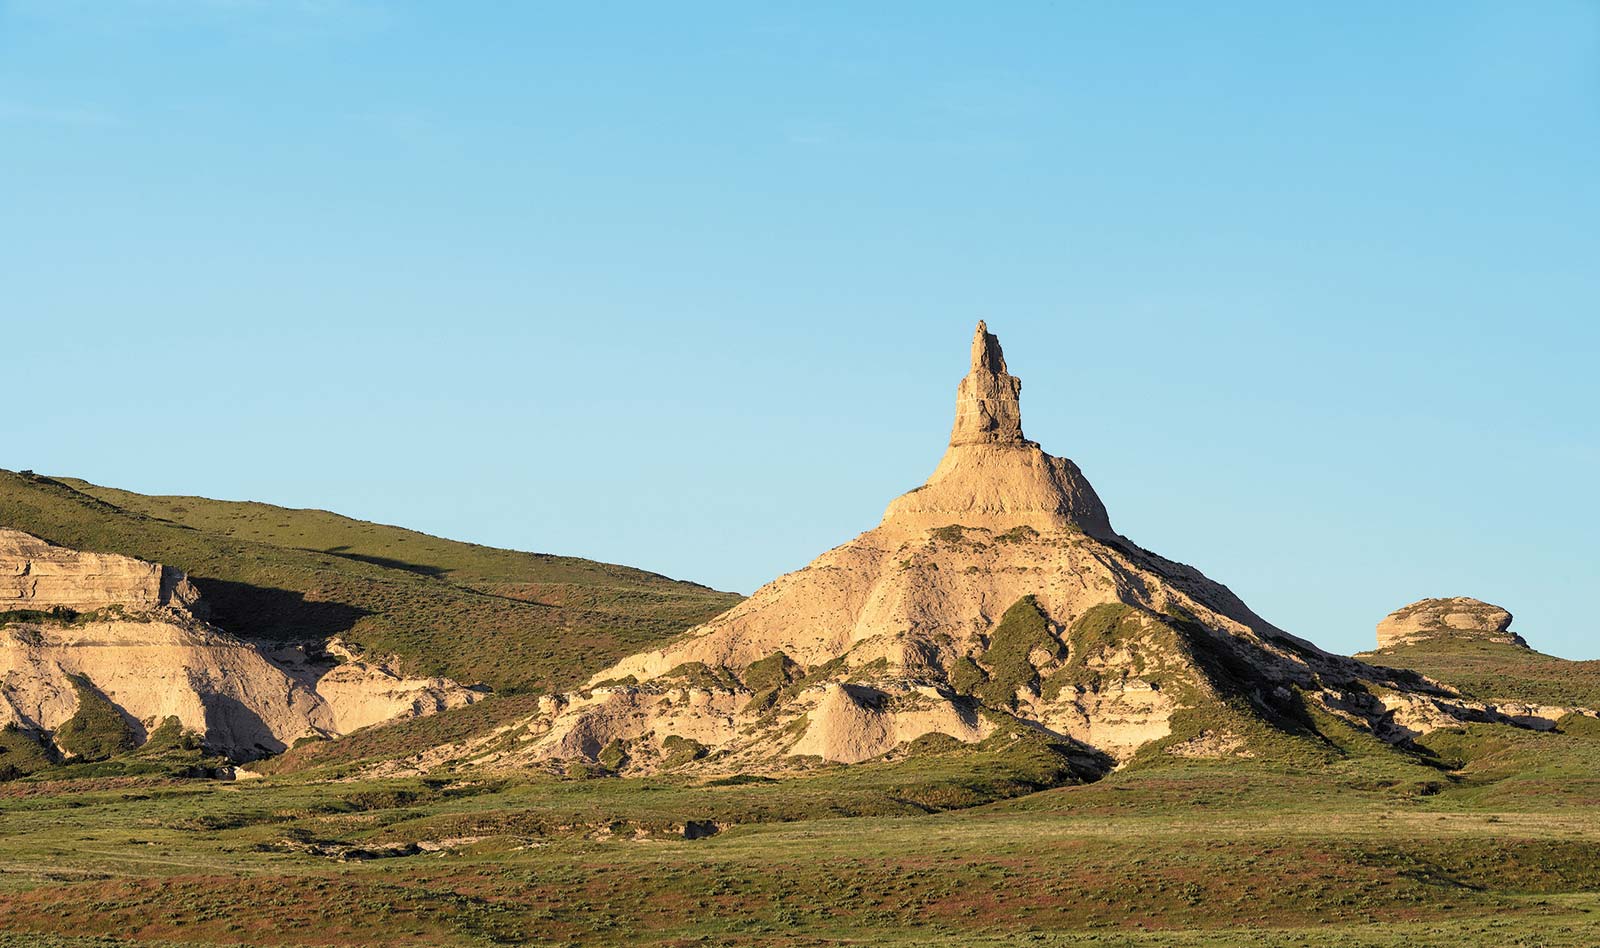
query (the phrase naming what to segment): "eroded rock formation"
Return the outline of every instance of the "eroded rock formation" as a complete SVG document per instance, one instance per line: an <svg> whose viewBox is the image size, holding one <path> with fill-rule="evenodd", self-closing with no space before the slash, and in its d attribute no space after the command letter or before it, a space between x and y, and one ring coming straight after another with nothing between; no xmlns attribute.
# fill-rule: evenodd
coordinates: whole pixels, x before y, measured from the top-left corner
<svg viewBox="0 0 1600 948"><path fill-rule="evenodd" d="M473 745L451 749L452 759L508 765L579 759L647 771L709 756L709 766L741 770L810 759L865 761L935 732L969 743L1018 724L1081 743L1123 762L1146 748L1179 756L1251 756L1261 729L1303 733L1310 714L1328 714L1395 742L1441 722L1474 719L1510 720L1422 678L1326 653L1264 621L1224 587L1194 569L1153 554L1114 532L1103 504L1076 464L1046 453L1021 432L1020 381L1009 373L998 341L981 322L974 336L970 371L959 385L951 441L928 482L891 502L878 526L758 590L747 600L663 647L626 658L598 675L581 692L545 698L538 714Z"/></svg>
<svg viewBox="0 0 1600 948"><path fill-rule="evenodd" d="M950 445L981 444L1028 444L1021 431L1020 397L1021 381L1009 374L997 337L988 333L985 322L979 321L972 344L971 370L958 387L957 407Z"/></svg>
<svg viewBox="0 0 1600 948"><path fill-rule="evenodd" d="M127 556L82 552L54 546L23 532L0 528L0 610L60 607L87 614L112 605L134 610L146 610L166 607L191 608L198 599L198 593L180 571Z"/></svg>
<svg viewBox="0 0 1600 948"><path fill-rule="evenodd" d="M1528 644L1517 634L1508 630L1514 616L1504 608L1469 597L1423 599L1401 608L1380 621L1377 627L1377 639L1380 650L1431 639L1450 638L1465 640L1471 639L1523 646Z"/></svg>
<svg viewBox="0 0 1600 948"><path fill-rule="evenodd" d="M139 743L170 716L201 737L209 748L240 760L277 752L303 737L338 735L374 723L470 703L479 693L444 679L408 679L385 663L366 660L330 642L329 654L308 655L296 646L268 652L209 625L198 615L199 594L179 571L129 557L81 552L58 547L18 531L0 529L0 708L0 721L48 737L77 713L83 687L92 687L120 710Z"/></svg>

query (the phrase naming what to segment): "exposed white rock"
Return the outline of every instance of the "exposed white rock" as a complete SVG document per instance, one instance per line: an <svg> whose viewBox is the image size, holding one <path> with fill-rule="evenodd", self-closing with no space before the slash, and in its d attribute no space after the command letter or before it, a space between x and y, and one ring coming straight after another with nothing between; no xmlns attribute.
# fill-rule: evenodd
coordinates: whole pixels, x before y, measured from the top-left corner
<svg viewBox="0 0 1600 948"><path fill-rule="evenodd" d="M882 690L855 685L830 682L806 718L806 730L787 752L793 756L816 756L830 761L853 763L871 759L927 734L944 734L968 742L980 741L994 729L971 708L956 705L949 696L930 689Z"/></svg>
<svg viewBox="0 0 1600 948"><path fill-rule="evenodd" d="M71 676L82 676L125 713L141 739L169 716L176 716L184 728L203 735L208 745L235 756L248 757L276 751L300 736L334 734L333 718L312 687L282 670L253 647L179 614L152 614L145 618L96 621L83 624L23 623L0 627L0 723L14 723L26 729L53 732L76 713L79 699Z"/></svg>
<svg viewBox="0 0 1600 948"><path fill-rule="evenodd" d="M431 713L477 700L479 692L441 678L413 679L396 672L390 663L369 661L331 642L332 660L289 647L268 652L205 623L194 613L199 594L180 572L129 557L68 550L13 530L0 530L0 611L46 613L0 624L0 721L48 735L76 714L79 702L74 677L85 679L123 712L139 740L171 715L216 751L242 760L280 751L301 737L334 736L382 721ZM58 607L72 612L47 614Z"/></svg>

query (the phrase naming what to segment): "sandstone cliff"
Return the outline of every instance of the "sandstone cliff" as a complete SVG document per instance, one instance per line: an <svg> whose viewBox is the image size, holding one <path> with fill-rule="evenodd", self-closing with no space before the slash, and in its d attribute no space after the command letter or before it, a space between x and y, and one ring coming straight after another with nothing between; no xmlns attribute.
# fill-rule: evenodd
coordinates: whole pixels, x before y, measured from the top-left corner
<svg viewBox="0 0 1600 948"><path fill-rule="evenodd" d="M137 742L171 716L213 750L240 760L277 752L303 737L335 736L383 720L428 713L474 701L479 694L444 679L406 679L384 663L364 660L332 644L331 655L309 655L297 647L269 652L218 630L200 618L200 597L180 572L129 557L81 552L57 547L18 531L0 529L0 720L48 738L75 715L84 687L91 687L118 708Z"/></svg>
<svg viewBox="0 0 1600 948"><path fill-rule="evenodd" d="M191 609L198 600L198 593L181 572L157 564L115 554L87 553L56 547L26 533L0 527L0 611L21 608L59 607L79 612L92 612L111 605L139 611L169 607Z"/></svg>

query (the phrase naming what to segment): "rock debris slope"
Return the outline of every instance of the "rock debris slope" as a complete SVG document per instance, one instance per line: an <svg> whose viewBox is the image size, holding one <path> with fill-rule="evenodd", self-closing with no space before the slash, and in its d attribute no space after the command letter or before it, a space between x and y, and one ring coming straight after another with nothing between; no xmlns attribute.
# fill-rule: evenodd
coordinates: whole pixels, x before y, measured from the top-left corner
<svg viewBox="0 0 1600 948"><path fill-rule="evenodd" d="M126 556L81 552L58 547L20 531L0 529L0 722L47 738L75 716L89 688L118 708L137 743L170 718L201 737L210 749L241 760L277 752L303 737L334 736L383 720L429 713L474 701L478 693L443 679L408 679L382 663L363 660L332 642L326 655L310 656L297 647L268 652L208 625L198 593L180 571Z"/></svg>
<svg viewBox="0 0 1600 948"><path fill-rule="evenodd" d="M1146 752L1187 756L1254 755L1281 734L1316 739L1315 720L1335 720L1393 742L1462 718L1502 720L1422 677L1328 654L1264 621L1227 589L1194 569L1149 552L1114 532L1102 501L1074 462L1047 454L1022 434L1019 379L1010 374L998 340L980 321L972 342L970 370L958 387L954 427L944 456L925 484L892 501L878 526L763 587L745 601L661 648L634 655L595 676L583 691L544 698L539 713L471 746L437 751L418 767L446 758L509 765L583 760L620 770L647 771L689 764L730 769L796 766L812 760L855 762L871 759L932 733L976 743L1001 728L1029 727L1092 747L1118 762Z"/></svg>

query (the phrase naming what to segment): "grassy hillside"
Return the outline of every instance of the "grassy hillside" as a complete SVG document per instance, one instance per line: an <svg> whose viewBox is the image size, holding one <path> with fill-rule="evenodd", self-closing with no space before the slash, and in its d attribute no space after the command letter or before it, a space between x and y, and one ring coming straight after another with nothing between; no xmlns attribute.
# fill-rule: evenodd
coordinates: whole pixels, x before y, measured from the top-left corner
<svg viewBox="0 0 1600 948"><path fill-rule="evenodd" d="M494 549L315 511L187 497L152 497L71 481L0 470L0 523L72 548L131 555L172 565L188 573L210 605L212 621L231 632L260 640L302 641L337 635L372 653L398 655L411 670L489 685L501 691L558 689L578 682L611 661L654 644L733 605L739 597L640 570L572 558Z"/></svg>
<svg viewBox="0 0 1600 948"><path fill-rule="evenodd" d="M361 729L333 740L305 741L275 757L250 764L253 771L282 774L311 770L330 770L379 761L403 759L441 745L460 741L534 714L537 708L537 698L528 694L500 694L483 701L425 716L399 720Z"/></svg>
<svg viewBox="0 0 1600 948"><path fill-rule="evenodd" d="M1600 709L1600 661L1574 661L1551 656L1521 646L1462 638L1436 637L1410 644L1357 656L1375 664L1414 670L1460 690L1466 696L1482 700L1507 699Z"/></svg>

